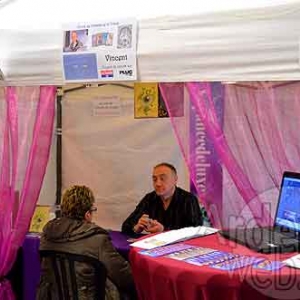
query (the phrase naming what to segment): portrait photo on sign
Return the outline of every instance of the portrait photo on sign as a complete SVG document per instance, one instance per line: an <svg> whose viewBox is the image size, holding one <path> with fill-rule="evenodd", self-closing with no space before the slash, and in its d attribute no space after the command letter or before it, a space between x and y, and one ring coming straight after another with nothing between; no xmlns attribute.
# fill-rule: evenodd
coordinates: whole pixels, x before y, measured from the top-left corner
<svg viewBox="0 0 300 300"><path fill-rule="evenodd" d="M88 29L84 29L80 30L73 30L65 31L64 42L64 46L63 51L66 52L78 52L85 51L87 50L88 36Z"/></svg>
<svg viewBox="0 0 300 300"><path fill-rule="evenodd" d="M111 32L99 32L92 35L92 47L107 46L112 46L113 44L113 38L114 34Z"/></svg>
<svg viewBox="0 0 300 300"><path fill-rule="evenodd" d="M122 26L118 26L118 35L117 44L117 48L131 48L132 46L132 25L120 25Z"/></svg>

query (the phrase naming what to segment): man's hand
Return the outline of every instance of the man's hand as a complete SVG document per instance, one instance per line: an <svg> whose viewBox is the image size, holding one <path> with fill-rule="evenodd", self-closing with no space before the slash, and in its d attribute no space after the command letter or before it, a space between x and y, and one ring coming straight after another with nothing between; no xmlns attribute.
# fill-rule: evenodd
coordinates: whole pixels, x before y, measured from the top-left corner
<svg viewBox="0 0 300 300"><path fill-rule="evenodd" d="M135 233L139 233L143 231L143 230L148 231L148 226L149 226L151 221L150 220L149 215L145 214L143 214L140 219L139 219L137 224L133 227L133 230Z"/></svg>
<svg viewBox="0 0 300 300"><path fill-rule="evenodd" d="M155 233L162 232L164 231L164 227L161 223L156 220L152 220L151 219L150 224L146 230L147 231L151 233Z"/></svg>

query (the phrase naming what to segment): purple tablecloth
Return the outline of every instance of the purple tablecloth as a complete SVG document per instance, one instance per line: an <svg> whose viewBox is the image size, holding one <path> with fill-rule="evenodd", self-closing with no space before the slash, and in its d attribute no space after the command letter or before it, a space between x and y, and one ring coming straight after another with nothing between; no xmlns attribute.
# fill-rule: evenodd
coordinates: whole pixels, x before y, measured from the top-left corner
<svg viewBox="0 0 300 300"><path fill-rule="evenodd" d="M35 300L36 288L39 282L40 270L39 249L40 239L39 235L27 234L25 238L23 245L23 269L22 267L23 274L22 279L23 277L23 300Z"/></svg>
<svg viewBox="0 0 300 300"><path fill-rule="evenodd" d="M39 246L40 242L40 236L36 234L27 234L23 244L23 300L35 300L37 286L38 286L40 274ZM130 247L127 241L127 237L120 232L116 231L111 231L109 234L111 238L113 244L116 249L123 257L127 259Z"/></svg>
<svg viewBox="0 0 300 300"><path fill-rule="evenodd" d="M129 237L118 231L110 231L109 234L111 238L112 243L117 251L126 259L128 260L128 256L130 248L128 241L127 240L128 238Z"/></svg>

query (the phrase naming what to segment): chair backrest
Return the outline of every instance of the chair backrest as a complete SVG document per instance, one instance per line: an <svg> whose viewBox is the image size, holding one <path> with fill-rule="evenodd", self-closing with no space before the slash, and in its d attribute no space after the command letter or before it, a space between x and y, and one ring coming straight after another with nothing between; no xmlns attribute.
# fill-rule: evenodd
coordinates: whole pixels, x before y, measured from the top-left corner
<svg viewBox="0 0 300 300"><path fill-rule="evenodd" d="M79 300L78 293L78 287L77 278L75 270L75 263L82 263L87 264L93 268L94 274L93 279L95 279L91 283L95 289L95 299L100 300L105 299L105 287L106 281L107 271L103 263L96 259L88 256L57 251L47 250L39 250L41 259L46 258L50 260L54 277L56 281L56 284L59 298L56 300ZM72 295L72 298L69 296Z"/></svg>

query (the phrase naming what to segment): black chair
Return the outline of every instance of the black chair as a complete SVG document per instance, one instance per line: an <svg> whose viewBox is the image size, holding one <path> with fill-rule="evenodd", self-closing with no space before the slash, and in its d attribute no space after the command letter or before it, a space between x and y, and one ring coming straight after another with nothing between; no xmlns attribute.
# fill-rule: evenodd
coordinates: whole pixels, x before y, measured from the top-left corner
<svg viewBox="0 0 300 300"><path fill-rule="evenodd" d="M94 270L94 279L92 283L91 283L95 289L95 300L100 300L105 299L105 287L106 281L107 271L103 263L96 259L88 256L69 253L65 252L46 250L39 250L41 260L45 258L50 260L54 277L55 277L57 289L59 297L57 300L80 300L78 294L79 294L75 270L75 263L82 263L90 265Z"/></svg>

